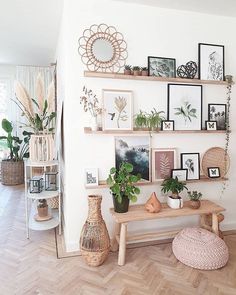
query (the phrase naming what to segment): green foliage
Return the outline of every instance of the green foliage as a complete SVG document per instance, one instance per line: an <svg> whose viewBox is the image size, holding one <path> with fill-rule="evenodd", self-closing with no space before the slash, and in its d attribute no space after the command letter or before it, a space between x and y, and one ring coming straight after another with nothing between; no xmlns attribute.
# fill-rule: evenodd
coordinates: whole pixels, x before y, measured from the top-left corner
<svg viewBox="0 0 236 295"><path fill-rule="evenodd" d="M133 170L133 165L129 163L125 162L122 162L118 170L114 167L110 168L110 173L107 179L107 183L110 187L110 189L112 193L115 197L119 203L121 203L123 197L127 197L129 199L133 202L137 202L137 196L140 192L140 189L134 186L134 183L137 183L140 179L141 178L139 174L138 175L134 175L132 174Z"/></svg>
<svg viewBox="0 0 236 295"><path fill-rule="evenodd" d="M2 128L7 134L7 136L0 136L0 140L6 142L10 152L9 153L9 159L12 160L16 161L21 160L28 157L29 156L28 149L28 145L30 136L32 133L24 131L23 133L24 137L23 141L18 137L12 135L13 129L12 123L7 120L8 119L3 119L2 122Z"/></svg>
<svg viewBox="0 0 236 295"><path fill-rule="evenodd" d="M148 127L148 117L147 113L146 113L141 110L140 110L138 114L135 115L134 122L136 127L139 128L144 128Z"/></svg>
<svg viewBox="0 0 236 295"><path fill-rule="evenodd" d="M200 192L194 191L190 192L192 191L188 191L187 193L190 200L195 201L197 201L201 199L202 195L202 193Z"/></svg>
<svg viewBox="0 0 236 295"><path fill-rule="evenodd" d="M140 71L140 67L138 66L133 66L132 70L135 71Z"/></svg>
<svg viewBox="0 0 236 295"><path fill-rule="evenodd" d="M194 108L191 108L191 104L190 103L186 101L187 102L184 102L183 106L182 106L179 108L173 108L178 111L174 114L177 115L179 115L183 117L185 121L185 123L186 123L188 119L191 123L192 122L192 118L197 118L196 112L198 111Z"/></svg>
<svg viewBox="0 0 236 295"><path fill-rule="evenodd" d="M161 185L162 187L162 192L166 193L170 191L174 194L178 194L184 190L185 188L187 191L187 187L186 187L184 182L179 182L178 178L177 177L175 178L171 178L165 179Z"/></svg>
<svg viewBox="0 0 236 295"><path fill-rule="evenodd" d="M152 109L150 113L145 112L141 110L140 110L138 114L135 115L134 120L135 126L138 128L148 128L149 130L153 130L159 128L161 124L161 121L165 119L164 116L161 115L164 114L164 111L159 111L159 112L154 108Z"/></svg>
<svg viewBox="0 0 236 295"><path fill-rule="evenodd" d="M141 71L148 71L148 68L146 67L141 67Z"/></svg>
<svg viewBox="0 0 236 295"><path fill-rule="evenodd" d="M45 199L39 199L38 202L38 208L43 208L47 207L47 200Z"/></svg>
<svg viewBox="0 0 236 295"><path fill-rule="evenodd" d="M131 70L132 68L132 66L130 65L125 65L125 70Z"/></svg>

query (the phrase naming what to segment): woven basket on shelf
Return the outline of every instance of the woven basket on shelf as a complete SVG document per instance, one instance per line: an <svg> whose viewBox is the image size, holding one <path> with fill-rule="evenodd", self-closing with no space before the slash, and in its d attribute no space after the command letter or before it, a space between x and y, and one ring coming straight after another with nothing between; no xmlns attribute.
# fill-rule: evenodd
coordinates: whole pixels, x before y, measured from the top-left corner
<svg viewBox="0 0 236 295"><path fill-rule="evenodd" d="M47 200L47 202L48 206L53 209L58 209L59 207L59 198L58 197L54 197Z"/></svg>
<svg viewBox="0 0 236 295"><path fill-rule="evenodd" d="M3 160L1 163L1 168L2 184L7 185L16 185L23 184L24 182L24 162L22 161L15 161Z"/></svg>
<svg viewBox="0 0 236 295"><path fill-rule="evenodd" d="M220 171L220 177L225 177L229 169L230 165L230 159L228 154L226 155L224 149L219 147L214 147L209 149L205 152L205 153L202 158L202 170L204 174L204 175L208 177L208 168L215 167L219 167Z"/></svg>

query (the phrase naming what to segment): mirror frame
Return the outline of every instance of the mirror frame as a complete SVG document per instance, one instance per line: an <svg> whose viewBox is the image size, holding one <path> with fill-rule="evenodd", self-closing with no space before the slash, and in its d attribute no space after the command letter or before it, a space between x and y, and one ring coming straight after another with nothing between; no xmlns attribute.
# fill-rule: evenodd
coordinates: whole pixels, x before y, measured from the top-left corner
<svg viewBox="0 0 236 295"><path fill-rule="evenodd" d="M82 62L86 65L89 71L114 72L119 72L121 68L123 68L126 62L128 56L127 49L127 44L123 37L121 33L117 31L115 27L106 25L107 24L102 24L98 25L94 24L88 29L84 30L83 36L79 38L79 46L78 51L81 56ZM97 58L93 52L93 48L94 44L98 39L103 39L107 41L112 45L113 49L113 55L110 59L106 61L102 61Z"/></svg>

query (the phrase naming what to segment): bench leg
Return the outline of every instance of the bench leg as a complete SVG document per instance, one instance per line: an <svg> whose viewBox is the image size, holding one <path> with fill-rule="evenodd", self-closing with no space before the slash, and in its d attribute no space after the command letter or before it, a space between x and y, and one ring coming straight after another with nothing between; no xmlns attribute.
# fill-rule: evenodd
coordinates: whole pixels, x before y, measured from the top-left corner
<svg viewBox="0 0 236 295"><path fill-rule="evenodd" d="M119 248L119 245L116 238L117 235L120 235L120 223L115 222L113 232L113 237L111 243L111 250L112 252L116 252Z"/></svg>
<svg viewBox="0 0 236 295"><path fill-rule="evenodd" d="M121 226L120 235L119 252L118 261L118 265L123 266L125 263L126 247L126 241L127 227L127 223L122 223Z"/></svg>
<svg viewBox="0 0 236 295"><path fill-rule="evenodd" d="M219 236L219 228L218 217L216 213L212 213L212 230L215 234Z"/></svg>

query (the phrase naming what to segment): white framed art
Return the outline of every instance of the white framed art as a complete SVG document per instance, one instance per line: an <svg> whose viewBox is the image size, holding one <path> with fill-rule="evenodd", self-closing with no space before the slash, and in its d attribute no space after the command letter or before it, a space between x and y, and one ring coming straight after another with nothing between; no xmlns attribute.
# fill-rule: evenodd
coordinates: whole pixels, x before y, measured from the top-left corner
<svg viewBox="0 0 236 295"><path fill-rule="evenodd" d="M85 171L85 185L90 187L95 186L97 186L99 184L98 179L98 168L86 168Z"/></svg>
<svg viewBox="0 0 236 295"><path fill-rule="evenodd" d="M107 89L103 89L103 130L133 130L133 92L129 90L121 90Z"/></svg>

